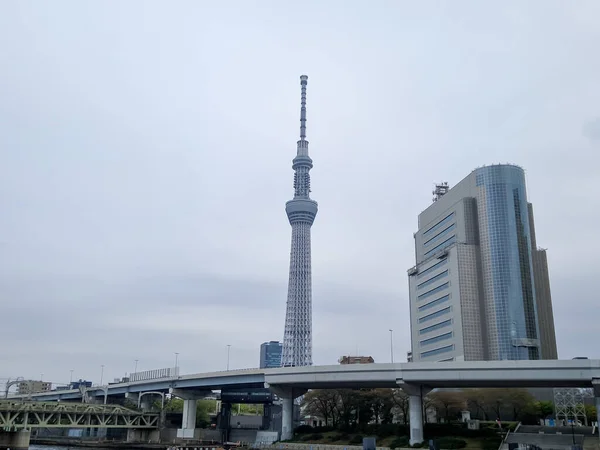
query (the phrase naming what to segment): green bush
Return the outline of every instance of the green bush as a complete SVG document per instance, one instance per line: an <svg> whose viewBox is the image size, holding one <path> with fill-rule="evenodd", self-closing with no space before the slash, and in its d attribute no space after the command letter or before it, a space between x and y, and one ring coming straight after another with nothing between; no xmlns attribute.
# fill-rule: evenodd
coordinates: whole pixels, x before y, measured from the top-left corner
<svg viewBox="0 0 600 450"><path fill-rule="evenodd" d="M482 428L478 430L469 430L466 424L460 423L453 424L426 424L424 428L425 435L428 439L433 438L438 438L447 436L454 437L464 437L471 438L484 437L482 438L496 436L498 429L486 428L482 423Z"/></svg>
<svg viewBox="0 0 600 450"><path fill-rule="evenodd" d="M481 446L482 450L496 450L499 448L501 441L502 443L502 439L499 435L494 437L490 437L483 439Z"/></svg>
<svg viewBox="0 0 600 450"><path fill-rule="evenodd" d="M363 442L363 436L359 435L355 435L350 439L349 444L355 445L362 444Z"/></svg>
<svg viewBox="0 0 600 450"><path fill-rule="evenodd" d="M437 440L438 445L440 449L449 450L463 449L467 446L467 442L463 440L450 437L444 437Z"/></svg>
<svg viewBox="0 0 600 450"><path fill-rule="evenodd" d="M314 429L309 425L300 425L293 431L297 434L301 434L312 433Z"/></svg>
<svg viewBox="0 0 600 450"><path fill-rule="evenodd" d="M350 440L350 435L346 433L343 433L335 435L335 440L338 441L346 441L346 442Z"/></svg>
<svg viewBox="0 0 600 450"><path fill-rule="evenodd" d="M373 430L376 435L382 438L396 435L398 431L398 426L395 424L382 424L375 430Z"/></svg>
<svg viewBox="0 0 600 450"><path fill-rule="evenodd" d="M394 439L389 445L390 449L402 448L406 448L410 447L409 441L408 437L405 436Z"/></svg>
<svg viewBox="0 0 600 450"><path fill-rule="evenodd" d="M317 433L312 433L314 434L310 434L302 435L300 439L300 440L305 441L314 441L321 440L325 437L321 434Z"/></svg>

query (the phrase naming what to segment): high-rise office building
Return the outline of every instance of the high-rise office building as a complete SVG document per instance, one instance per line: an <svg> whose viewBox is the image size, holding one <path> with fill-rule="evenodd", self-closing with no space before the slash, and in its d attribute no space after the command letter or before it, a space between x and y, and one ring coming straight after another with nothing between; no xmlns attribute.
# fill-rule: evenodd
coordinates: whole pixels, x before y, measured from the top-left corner
<svg viewBox="0 0 600 450"><path fill-rule="evenodd" d="M264 342L260 347L260 368L270 368L281 367L282 349L282 344L278 341L270 341L268 342Z"/></svg>
<svg viewBox="0 0 600 450"><path fill-rule="evenodd" d="M308 153L308 142L306 138L306 100L307 76L303 74L300 78L301 89L300 139L297 143L297 156L293 159L294 181L294 198L286 203L286 211L292 232L288 291L282 357L282 366L303 366L312 365L312 290L311 267L311 228L317 213L318 207L317 202L310 198L310 171L313 165Z"/></svg>
<svg viewBox="0 0 600 450"><path fill-rule="evenodd" d="M437 186L433 203L418 216L419 230L414 234L415 242L416 264L409 272L412 355L414 361L557 359L557 352L546 253L536 247L532 205L527 202L524 170L515 165L495 165L477 169L451 189L446 183Z"/></svg>

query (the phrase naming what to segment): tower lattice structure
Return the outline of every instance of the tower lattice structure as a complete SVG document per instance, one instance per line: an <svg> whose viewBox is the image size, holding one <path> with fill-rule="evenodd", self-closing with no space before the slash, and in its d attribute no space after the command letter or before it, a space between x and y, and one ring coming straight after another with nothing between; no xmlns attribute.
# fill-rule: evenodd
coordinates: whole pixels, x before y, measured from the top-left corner
<svg viewBox="0 0 600 450"><path fill-rule="evenodd" d="M300 76L301 91L300 139L297 143L297 154L293 160L294 180L294 198L286 203L286 211L292 230L289 279L284 336L282 354L282 366L303 366L312 365L312 290L311 267L311 228L318 210L317 202L310 198L310 171L314 164L308 153L308 142L306 138L306 92L308 76Z"/></svg>
<svg viewBox="0 0 600 450"><path fill-rule="evenodd" d="M579 421L587 426L588 420L585 408L585 397L591 396L588 390L579 388L554 388L554 395L555 417L558 420L563 420L568 423L571 419L576 422Z"/></svg>

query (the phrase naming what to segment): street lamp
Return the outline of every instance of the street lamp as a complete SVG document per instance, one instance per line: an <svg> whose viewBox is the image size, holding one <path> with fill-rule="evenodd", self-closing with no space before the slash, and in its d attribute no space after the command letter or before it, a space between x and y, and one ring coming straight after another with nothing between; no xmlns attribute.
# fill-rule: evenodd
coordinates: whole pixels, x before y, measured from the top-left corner
<svg viewBox="0 0 600 450"><path fill-rule="evenodd" d="M100 383L101 387L103 383L103 377L104 367L106 366L102 365L101 366L101 372Z"/></svg>
<svg viewBox="0 0 600 450"><path fill-rule="evenodd" d="M137 373L138 359L135 359L135 364L134 373Z"/></svg>
<svg viewBox="0 0 600 450"><path fill-rule="evenodd" d="M71 369L70 370L70 384L72 384L73 375L73 371L75 370Z"/></svg>
<svg viewBox="0 0 600 450"><path fill-rule="evenodd" d="M229 371L230 365L230 350L231 346L229 343L227 346L227 371Z"/></svg>
<svg viewBox="0 0 600 450"><path fill-rule="evenodd" d="M393 329L389 329L390 335L390 345L391 363L395 362L394 361L393 346Z"/></svg>
<svg viewBox="0 0 600 450"><path fill-rule="evenodd" d="M179 353L177 352L175 352L175 376L178 376L178 357Z"/></svg>
<svg viewBox="0 0 600 450"><path fill-rule="evenodd" d="M44 381L43 380L44 373L41 373L40 381Z"/></svg>

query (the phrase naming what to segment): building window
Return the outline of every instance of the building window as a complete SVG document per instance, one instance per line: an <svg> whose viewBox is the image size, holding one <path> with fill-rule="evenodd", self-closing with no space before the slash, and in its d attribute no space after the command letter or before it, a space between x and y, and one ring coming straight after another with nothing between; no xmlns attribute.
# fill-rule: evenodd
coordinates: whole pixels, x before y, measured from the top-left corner
<svg viewBox="0 0 600 450"><path fill-rule="evenodd" d="M439 222L425 231L423 234L423 238L424 238L431 235L437 230L441 228L452 221L454 217L454 212L453 212L447 216Z"/></svg>
<svg viewBox="0 0 600 450"><path fill-rule="evenodd" d="M422 335L451 325L452 323L452 319L449 319L439 323L419 330L419 334Z"/></svg>
<svg viewBox="0 0 600 450"><path fill-rule="evenodd" d="M449 301L450 296L451 295L447 294L443 296L430 302L419 307L417 311L422 312L432 308L440 305L448 301Z"/></svg>
<svg viewBox="0 0 600 450"><path fill-rule="evenodd" d="M452 306L450 306L435 312L426 316L419 318L418 322L420 323L424 323L446 314L451 311Z"/></svg>
<svg viewBox="0 0 600 450"><path fill-rule="evenodd" d="M419 355L423 358L434 356L445 353L450 352L454 350L454 345L449 345L447 346L438 348L433 350L423 352Z"/></svg>
<svg viewBox="0 0 600 450"><path fill-rule="evenodd" d="M453 333L452 331L437 336L420 341L419 345L422 346L430 345L436 343L449 339L453 337Z"/></svg>
<svg viewBox="0 0 600 450"><path fill-rule="evenodd" d="M456 228L456 224L452 224L434 236L432 237L423 244L426 248L427 247L435 243L438 239L439 238L445 236Z"/></svg>
<svg viewBox="0 0 600 450"><path fill-rule="evenodd" d="M456 236L454 235L444 241L431 249L424 254L425 258L426 257L442 249L443 248L448 246L452 244L456 241Z"/></svg>
<svg viewBox="0 0 600 450"><path fill-rule="evenodd" d="M417 290L427 286L432 284L447 276L448 274L448 270L446 270L442 272L423 282L417 286Z"/></svg>
<svg viewBox="0 0 600 450"><path fill-rule="evenodd" d="M449 282L445 282L445 283L422 294L417 297L417 300L422 300L431 296L449 287Z"/></svg>
<svg viewBox="0 0 600 450"><path fill-rule="evenodd" d="M417 278L418 279L419 279L430 273L435 270L439 269L440 268L446 264L448 260L447 259L443 259L432 266L418 273Z"/></svg>

